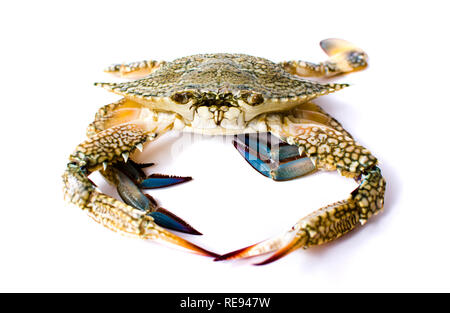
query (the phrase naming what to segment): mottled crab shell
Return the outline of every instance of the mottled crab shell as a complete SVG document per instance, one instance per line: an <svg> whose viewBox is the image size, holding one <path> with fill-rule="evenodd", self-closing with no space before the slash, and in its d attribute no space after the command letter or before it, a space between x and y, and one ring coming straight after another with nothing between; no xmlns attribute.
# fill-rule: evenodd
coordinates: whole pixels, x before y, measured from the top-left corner
<svg viewBox="0 0 450 313"><path fill-rule="evenodd" d="M242 99L242 95L246 93L261 95L264 100L250 106L245 105L244 101L236 101L247 114L246 121L259 114L267 112L288 109L297 104L335 91L347 86L346 84L324 84L304 79L287 72L278 64L263 58L240 54L221 54L201 54L180 58L164 64L144 78L128 82L118 83L96 83L99 85L115 93L143 104L149 105L155 108L171 111L180 111L181 107L174 105L171 97L175 94L188 91L202 94L231 95L236 99Z"/></svg>

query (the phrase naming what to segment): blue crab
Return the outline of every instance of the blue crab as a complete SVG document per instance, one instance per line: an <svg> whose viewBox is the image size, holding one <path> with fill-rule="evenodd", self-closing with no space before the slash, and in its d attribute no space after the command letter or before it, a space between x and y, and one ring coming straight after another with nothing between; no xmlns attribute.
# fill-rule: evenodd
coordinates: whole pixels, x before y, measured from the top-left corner
<svg viewBox="0 0 450 313"><path fill-rule="evenodd" d="M97 222L116 232L144 239L160 240L181 246L193 252L220 260L246 258L272 253L261 265L274 261L296 249L319 245L338 238L364 223L383 209L385 181L377 164L377 160L368 150L357 143L341 124L311 101L316 98L349 86L345 84L315 82L301 77L314 77L327 78L364 69L367 65L367 56L361 49L346 41L338 39L328 39L321 42L321 48L330 56L325 62L317 63L298 61L275 63L265 59L241 54L205 54L186 57L169 62L145 61L111 66L105 71L133 80L120 83L99 83L95 84L124 97L117 102L101 107L87 132L88 139L79 145L71 155L63 177L65 199L82 209ZM171 130L212 135L235 135L234 145L244 158L260 173L274 180L289 180L320 170L336 170L344 176L355 180L360 184L346 199L324 207L301 219L290 229L279 236L227 254L219 255L197 246L167 230L168 229L194 234L201 234L179 217L160 207L152 197L142 192L142 189L158 188L185 182L191 178L155 174L147 177L141 169L152 164L139 164L130 160L130 154ZM89 180L88 175L97 170L116 187L123 202L104 194Z"/></svg>

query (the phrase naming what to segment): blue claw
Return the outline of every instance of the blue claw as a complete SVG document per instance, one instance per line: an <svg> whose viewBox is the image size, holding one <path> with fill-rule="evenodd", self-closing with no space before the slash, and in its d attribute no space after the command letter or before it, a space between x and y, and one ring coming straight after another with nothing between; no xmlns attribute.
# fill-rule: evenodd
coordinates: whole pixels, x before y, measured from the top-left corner
<svg viewBox="0 0 450 313"><path fill-rule="evenodd" d="M146 174L143 171L141 165L140 165L136 163L129 159L127 163L123 163L123 162L115 164L115 168L119 169L122 173L126 174L129 178L136 182L138 182L146 178Z"/></svg>
<svg viewBox="0 0 450 313"><path fill-rule="evenodd" d="M289 159L296 158L300 157L298 147L291 145L281 141L273 136L269 133L257 133L253 134L236 135L233 142L236 148L239 145L246 149L251 154L261 160L267 163L274 162L283 162Z"/></svg>
<svg viewBox="0 0 450 313"><path fill-rule="evenodd" d="M303 176L312 172L316 170L316 168L310 158L306 157L295 159L279 165L271 172L271 178L277 181L282 181L289 180Z"/></svg>
<svg viewBox="0 0 450 313"><path fill-rule="evenodd" d="M233 142L236 148L240 146L244 148L252 155L256 156L260 159L268 162L271 158L271 146L270 142L267 142L267 137L266 140L259 134L249 134L235 135L235 138Z"/></svg>
<svg viewBox="0 0 450 313"><path fill-rule="evenodd" d="M267 177L271 178L271 169L272 171L270 164L257 157L254 157L254 152L251 153L245 146L235 141L233 142L235 147L248 163L256 170L263 175Z"/></svg>
<svg viewBox="0 0 450 313"><path fill-rule="evenodd" d="M145 189L154 189L159 188L166 187L182 183L192 180L192 178L190 177L186 177L172 176L160 174L153 174L149 176L144 180L140 182L139 187Z"/></svg>
<svg viewBox="0 0 450 313"><path fill-rule="evenodd" d="M134 182L132 179L131 179L120 170L116 166L116 171L115 171L118 182L117 186L117 190L120 196L123 200L127 204L136 208L143 211L153 211L157 209L157 206L155 202L152 198L149 198L144 194L142 192Z"/></svg>
<svg viewBox="0 0 450 313"><path fill-rule="evenodd" d="M158 208L156 212L152 212L148 214L154 218L154 222L160 226L177 231L194 235L203 235L179 217L168 211L162 208Z"/></svg>
<svg viewBox="0 0 450 313"><path fill-rule="evenodd" d="M177 184L192 180L192 177L184 177L172 176L160 174L153 174L147 177L142 168L148 167L153 165L153 163L139 164L132 161L133 160L129 160L125 163L121 162L114 165L120 172L124 174L142 189L153 189L171 186Z"/></svg>
<svg viewBox="0 0 450 313"><path fill-rule="evenodd" d="M272 149L271 154L271 159L275 161L282 162L284 162L289 159L299 158L300 157L298 147L293 145L290 145L286 143L282 143L278 145L278 149Z"/></svg>
<svg viewBox="0 0 450 313"><path fill-rule="evenodd" d="M236 135L233 141L234 146L250 165L261 174L277 181L281 181L293 179L311 173L316 169L310 158L300 156L298 147L283 142L273 136L269 133L257 133L255 134Z"/></svg>
<svg viewBox="0 0 450 313"><path fill-rule="evenodd" d="M150 212L147 214L154 218L154 222L160 226L170 229L194 235L201 235L201 233L196 230L183 220L174 214L167 210L162 208L159 208L156 202L151 196L144 194L132 179L121 171L120 166L114 165L115 170L114 172L118 181L117 186L117 191L125 203L138 209L143 211Z"/></svg>

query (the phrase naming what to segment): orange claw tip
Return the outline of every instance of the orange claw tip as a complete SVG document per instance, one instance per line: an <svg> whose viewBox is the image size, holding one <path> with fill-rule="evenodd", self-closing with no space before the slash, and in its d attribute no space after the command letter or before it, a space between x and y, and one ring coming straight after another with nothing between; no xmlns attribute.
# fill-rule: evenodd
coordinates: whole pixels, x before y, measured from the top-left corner
<svg viewBox="0 0 450 313"><path fill-rule="evenodd" d="M295 231L288 231L287 233L242 249L237 250L221 256L215 259L215 261L249 258L252 257L256 257L274 252L274 254L267 259L259 263L253 265L263 265L268 264L277 260L297 249L306 245L308 237L300 234Z"/></svg>
<svg viewBox="0 0 450 313"><path fill-rule="evenodd" d="M183 239L182 239L178 241L177 245L190 251L196 254L208 257L218 258L220 255L213 252L207 250L198 246Z"/></svg>
<svg viewBox="0 0 450 313"><path fill-rule="evenodd" d="M351 43L345 40L342 39L332 38L331 38L320 41L320 45L323 50L327 55L332 56L339 53L346 51L353 50L361 50Z"/></svg>
<svg viewBox="0 0 450 313"><path fill-rule="evenodd" d="M216 258L220 256L220 255L213 252L209 251L190 242L176 235L161 228L158 229L160 237L154 239L156 239L156 240L172 244L190 251L190 252L204 256Z"/></svg>
<svg viewBox="0 0 450 313"><path fill-rule="evenodd" d="M253 264L257 266L264 265L271 263L278 260L297 249L301 247L305 247L305 246L307 239L306 237L301 237L291 241L286 245L280 249L278 250L271 256L265 260L259 263Z"/></svg>
<svg viewBox="0 0 450 313"><path fill-rule="evenodd" d="M218 257L213 260L215 261L220 261L245 258L255 256L250 253L254 247L258 245L259 243L237 250L233 251L223 255L219 256Z"/></svg>

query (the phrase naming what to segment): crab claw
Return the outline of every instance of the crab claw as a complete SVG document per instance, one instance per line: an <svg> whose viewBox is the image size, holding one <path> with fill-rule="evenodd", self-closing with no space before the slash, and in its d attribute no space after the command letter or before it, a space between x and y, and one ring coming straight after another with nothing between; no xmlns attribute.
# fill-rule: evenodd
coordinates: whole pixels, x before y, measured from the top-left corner
<svg viewBox="0 0 450 313"><path fill-rule="evenodd" d="M122 162L116 164L115 167L125 174L142 189L154 189L166 187L178 184L192 180L192 178L190 177L173 176L161 174L153 174L148 176L143 172L142 168L148 167L154 165L153 163L149 163L141 164L136 163L129 159L126 163Z"/></svg>
<svg viewBox="0 0 450 313"><path fill-rule="evenodd" d="M115 165L114 170L117 181L117 191L124 202L142 211L148 212L148 215L154 219L154 222L160 226L170 229L194 235L201 235L201 233L199 232L182 219L169 211L158 206L156 202L151 196L144 194L130 177L126 175ZM121 166L119 167L123 169L125 167Z"/></svg>
<svg viewBox="0 0 450 313"><path fill-rule="evenodd" d="M182 219L169 211L163 208L157 208L155 212L152 212L148 214L154 218L155 223L163 227L181 232L186 233L193 235L203 235L196 230Z"/></svg>
<svg viewBox="0 0 450 313"><path fill-rule="evenodd" d="M138 164L131 160L129 160L125 163L126 162L120 162L115 164L114 167L118 170L126 175L132 180L136 183L138 183L146 178L146 175L142 169L143 168L148 167L153 165L153 163L143 164Z"/></svg>
<svg viewBox="0 0 450 313"><path fill-rule="evenodd" d="M63 186L64 196L67 201L85 211L90 218L107 228L120 234L145 240L150 240L173 244L186 249L193 253L216 258L218 255L202 248L182 238L158 225L157 222L164 226L170 225L177 229L191 233L199 233L179 218L163 209L158 208L156 201L142 193L136 183L127 175L134 176L135 181L146 177L140 169L146 166L132 163L128 156L136 150L141 150L144 144L154 140L158 136L170 129L166 124L173 121L165 115L161 121L157 118L151 119L159 126L155 128L145 123L131 123L116 125L94 134L76 147L74 152L69 156L69 162L63 175ZM125 201L121 201L101 192L93 185L87 176L98 170L112 184L116 186L120 195ZM155 212L161 213L155 217L151 215ZM130 162L131 167L123 164Z"/></svg>
<svg viewBox="0 0 450 313"><path fill-rule="evenodd" d="M299 233L293 229L284 234L244 248L225 254L214 259L214 261L218 261L238 259L251 258L274 252L274 254L262 262L253 265L263 265L268 264L277 260L291 252L301 247L306 245L308 237L307 237L306 233Z"/></svg>
<svg viewBox="0 0 450 313"><path fill-rule="evenodd" d="M298 147L282 142L268 133L257 133L253 134L237 135L234 137L233 144L246 161L256 170L263 175L274 180L279 181L289 180L303 176L316 170L314 164L308 157L302 157L299 153Z"/></svg>
<svg viewBox="0 0 450 313"><path fill-rule="evenodd" d="M361 70L367 67L368 63L367 64L368 56L364 51L353 44L347 41L341 39L331 38L320 41L320 45L323 50L330 58L326 63L331 64L337 67L337 73L345 73L357 71Z"/></svg>
<svg viewBox="0 0 450 313"><path fill-rule="evenodd" d="M360 50L358 47L351 43L347 41L342 39L332 38L321 40L320 45L323 50L328 56L332 56L339 53L344 52L351 50Z"/></svg>
<svg viewBox="0 0 450 313"><path fill-rule="evenodd" d="M139 184L139 187L145 189L154 189L166 187L186 182L192 180L192 178L190 177L173 176L169 175L159 174L153 174L149 176Z"/></svg>

